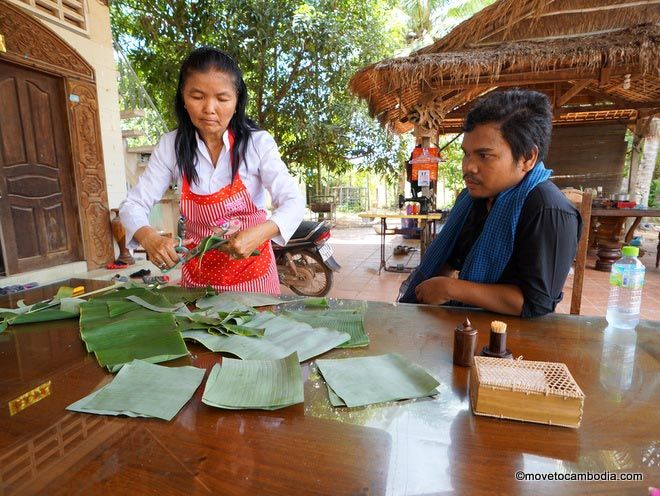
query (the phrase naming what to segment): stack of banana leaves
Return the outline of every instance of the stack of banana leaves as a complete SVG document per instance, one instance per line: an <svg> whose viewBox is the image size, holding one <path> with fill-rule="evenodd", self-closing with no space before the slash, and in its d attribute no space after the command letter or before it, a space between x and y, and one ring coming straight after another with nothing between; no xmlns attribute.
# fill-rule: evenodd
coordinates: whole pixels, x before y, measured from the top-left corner
<svg viewBox="0 0 660 496"><path fill-rule="evenodd" d="M19 304L16 309L0 309L0 332L9 326L79 317L80 333L88 352L94 353L100 365L114 373L135 359L158 363L189 355L185 341L194 341L215 352L229 353L243 359L281 359L296 352L301 362L337 347L367 346L369 342L363 323L365 305L360 305L348 310L328 308L328 301L324 298L282 299L268 295L253 293L216 293L209 288L186 289L176 286L155 288L126 283L74 297L71 288L64 287L50 300L32 305ZM300 302L299 310L275 312L268 310L259 311L258 307L269 307L278 310L278 304Z"/></svg>

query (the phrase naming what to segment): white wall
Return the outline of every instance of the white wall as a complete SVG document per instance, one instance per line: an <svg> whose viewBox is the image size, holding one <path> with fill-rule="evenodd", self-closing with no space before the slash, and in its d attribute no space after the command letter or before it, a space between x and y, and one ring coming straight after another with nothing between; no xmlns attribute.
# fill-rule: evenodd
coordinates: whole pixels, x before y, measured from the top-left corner
<svg viewBox="0 0 660 496"><path fill-rule="evenodd" d="M93 67L95 72L99 106L99 113L102 144L109 204L109 208L116 208L126 195L126 185L117 84L117 73L113 55L109 13L109 8L96 1L85 2L88 8L88 36L62 26L56 21L44 18L29 11L27 12L48 27L70 45ZM19 0L8 0L18 7L25 7Z"/></svg>

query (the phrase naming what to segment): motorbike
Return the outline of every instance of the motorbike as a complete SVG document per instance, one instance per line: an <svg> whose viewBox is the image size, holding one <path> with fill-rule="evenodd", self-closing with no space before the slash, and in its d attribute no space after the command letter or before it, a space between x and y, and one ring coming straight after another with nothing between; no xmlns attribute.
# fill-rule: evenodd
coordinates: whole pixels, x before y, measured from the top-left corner
<svg viewBox="0 0 660 496"><path fill-rule="evenodd" d="M329 222L303 221L293 235L286 246L280 246L274 243L273 246L280 283L289 288L296 294L306 296L324 296L331 290L333 279L333 272L337 271L342 267L334 260L332 247L327 242L331 235L331 226Z"/></svg>

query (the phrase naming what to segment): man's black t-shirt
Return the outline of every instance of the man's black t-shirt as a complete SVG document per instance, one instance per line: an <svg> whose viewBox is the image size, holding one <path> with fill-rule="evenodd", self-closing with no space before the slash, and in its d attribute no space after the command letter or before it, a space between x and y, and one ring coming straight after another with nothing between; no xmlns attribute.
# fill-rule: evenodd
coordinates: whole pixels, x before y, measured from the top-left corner
<svg viewBox="0 0 660 496"><path fill-rule="evenodd" d="M552 312L563 297L562 289L575 256L582 222L578 211L549 179L537 185L527 196L520 215L515 235L513 253L498 282L502 284L514 284L520 288L525 297L521 317L533 317ZM468 254L482 231L488 215L485 199L475 200L447 264L453 269L460 271Z"/></svg>

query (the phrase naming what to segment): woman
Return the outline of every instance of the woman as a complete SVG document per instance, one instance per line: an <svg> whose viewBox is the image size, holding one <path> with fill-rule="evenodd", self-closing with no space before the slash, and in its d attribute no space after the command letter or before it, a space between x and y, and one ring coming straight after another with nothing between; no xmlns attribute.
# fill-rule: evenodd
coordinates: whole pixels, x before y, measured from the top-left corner
<svg viewBox="0 0 660 496"><path fill-rule="evenodd" d="M147 169L120 207L120 215L130 247L141 244L152 262L162 269L174 266L179 259L174 240L162 236L148 224L149 211L175 179L181 192L180 212L185 222L187 243L189 250L210 234L223 234L229 240L222 251L213 250L205 254L200 265L195 258L183 266L181 284L185 287L211 286L220 291L249 291L279 294L279 282L270 239L284 246L302 220L305 206L302 196L279 155L275 141L268 133L259 129L245 114L247 90L240 70L231 57L216 49L205 47L193 51L182 64L175 100L178 129L163 136L151 156ZM275 211L267 220L265 189L270 193ZM250 256L257 249L260 255Z"/></svg>

